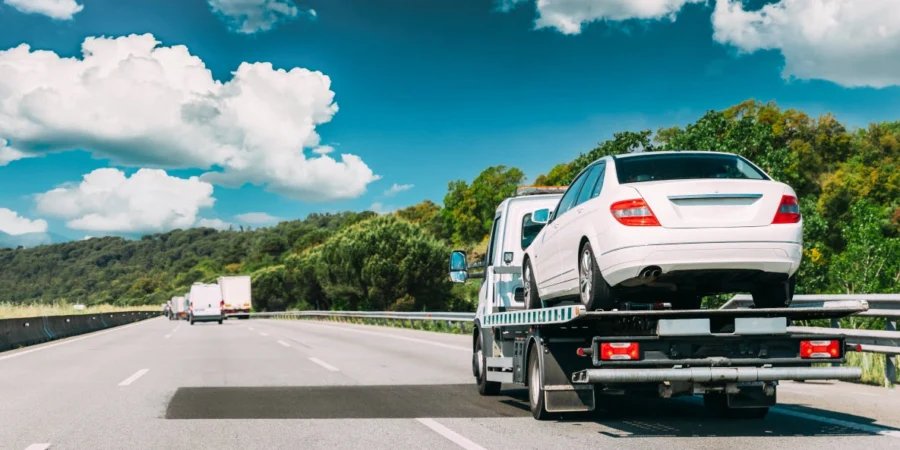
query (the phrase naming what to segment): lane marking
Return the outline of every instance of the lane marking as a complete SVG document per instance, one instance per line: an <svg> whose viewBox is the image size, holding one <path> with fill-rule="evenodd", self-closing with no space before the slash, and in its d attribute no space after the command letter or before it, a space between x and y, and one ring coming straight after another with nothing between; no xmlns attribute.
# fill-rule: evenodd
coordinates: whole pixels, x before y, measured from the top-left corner
<svg viewBox="0 0 900 450"><path fill-rule="evenodd" d="M426 418L418 418L416 420L442 436L446 438L467 450L486 450L485 448L471 441L459 434L432 419Z"/></svg>
<svg viewBox="0 0 900 450"><path fill-rule="evenodd" d="M330 371L334 372L338 372L340 370L339 369L319 359L314 357L310 357L309 360L318 365Z"/></svg>
<svg viewBox="0 0 900 450"><path fill-rule="evenodd" d="M262 336L268 336L268 334L263 332L258 333Z"/></svg>
<svg viewBox="0 0 900 450"><path fill-rule="evenodd" d="M290 347L290 345L282 340L278 340L277 342L283 346L288 347Z"/></svg>
<svg viewBox="0 0 900 450"><path fill-rule="evenodd" d="M166 335L165 334L164 338L169 338L171 337L171 333Z"/></svg>
<svg viewBox="0 0 900 450"><path fill-rule="evenodd" d="M145 368L138 371L134 374L128 378L119 383L118 386L127 386L131 384L146 374L150 370Z"/></svg>
<svg viewBox="0 0 900 450"><path fill-rule="evenodd" d="M7 355L0 356L0 361L6 360L55 347L64 345L113 332L153 321L155 319L146 319L146 320L126 325L116 327L106 330L92 333L82 336L59 342L30 349Z"/></svg>
<svg viewBox="0 0 900 450"><path fill-rule="evenodd" d="M293 323L300 323L311 324L318 326L363 334L372 335L382 337L388 337L400 340L411 342L421 343L449 349L461 351L468 353L472 352L471 348L441 343L428 340L396 335L391 333L376 332L356 329L349 327L326 325L308 321L294 321Z"/></svg>
<svg viewBox="0 0 900 450"><path fill-rule="evenodd" d="M820 416L796 411L779 407L770 408L770 412L825 423L867 432L872 434L892 437L896 438L900 438L900 431L892 430L878 426L862 424L843 420Z"/></svg>
<svg viewBox="0 0 900 450"><path fill-rule="evenodd" d="M28 446L25 450L45 450L50 448L51 444L49 443L36 443Z"/></svg>
<svg viewBox="0 0 900 450"><path fill-rule="evenodd" d="M249 332L250 331L254 331L254 328L252 327L248 327Z"/></svg>

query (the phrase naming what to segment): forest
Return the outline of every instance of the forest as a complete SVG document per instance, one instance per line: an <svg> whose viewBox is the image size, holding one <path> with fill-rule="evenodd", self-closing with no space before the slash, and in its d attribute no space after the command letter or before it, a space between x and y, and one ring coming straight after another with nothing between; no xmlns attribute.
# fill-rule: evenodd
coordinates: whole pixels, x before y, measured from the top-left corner
<svg viewBox="0 0 900 450"><path fill-rule="evenodd" d="M148 235L139 240L109 237L22 249L0 249L0 303L160 304L172 296L184 293L196 281L213 281L220 275L249 274L253 280L254 309L261 312L289 309L433 310L474 311L477 285L451 285L446 274L447 260L452 247L483 253L496 205L528 181L520 169L504 165L485 168L473 181L450 181L442 206L428 200L383 216L368 211L315 215L265 228L220 231L200 228ZM749 158L776 179L792 186L798 192L804 223L804 258L798 277L797 293L900 293L900 122L885 122L852 129L828 114L813 118L800 110L749 100L724 110L710 111L684 127L620 132L569 162L556 164L527 185L565 185L587 164L605 155L677 149L731 152Z"/></svg>

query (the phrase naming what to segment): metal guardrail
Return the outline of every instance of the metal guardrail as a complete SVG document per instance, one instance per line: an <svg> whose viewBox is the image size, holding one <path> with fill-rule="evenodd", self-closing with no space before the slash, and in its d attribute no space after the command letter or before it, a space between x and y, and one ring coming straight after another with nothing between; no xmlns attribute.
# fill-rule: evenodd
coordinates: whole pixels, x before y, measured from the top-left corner
<svg viewBox="0 0 900 450"><path fill-rule="evenodd" d="M891 356L900 355L900 332L897 327L900 316L900 294L877 294L843 295L794 295L792 305L810 306L834 301L863 300L869 304L869 310L855 315L862 317L886 318L884 330L846 329L840 328L840 319L831 319L831 327L814 327L792 326L787 330L799 333L845 336L851 348L858 348L861 352L881 354L885 356L885 378L887 382L898 383L898 369ZM253 313L249 316L259 318L293 316L298 317L331 317L407 320L443 321L452 322L474 322L475 313L440 312L395 312L373 311L298 311L291 312ZM746 308L752 306L752 296L742 294L735 296L723 305L722 309Z"/></svg>

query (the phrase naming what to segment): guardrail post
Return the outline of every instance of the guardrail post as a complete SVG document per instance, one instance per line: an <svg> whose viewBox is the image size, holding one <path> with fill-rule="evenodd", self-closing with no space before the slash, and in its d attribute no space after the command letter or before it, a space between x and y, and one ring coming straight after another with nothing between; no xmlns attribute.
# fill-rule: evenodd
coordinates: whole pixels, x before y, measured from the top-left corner
<svg viewBox="0 0 900 450"><path fill-rule="evenodd" d="M885 387L890 387L891 384L898 384L897 367L894 361L894 355L888 354L884 354L885 362ZM891 317L886 320L885 325L885 331L897 331L897 318Z"/></svg>

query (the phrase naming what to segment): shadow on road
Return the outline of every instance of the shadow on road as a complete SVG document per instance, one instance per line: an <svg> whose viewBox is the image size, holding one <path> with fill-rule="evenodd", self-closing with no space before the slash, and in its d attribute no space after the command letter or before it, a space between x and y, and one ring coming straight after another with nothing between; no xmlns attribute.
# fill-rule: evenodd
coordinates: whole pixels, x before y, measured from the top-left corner
<svg viewBox="0 0 900 450"><path fill-rule="evenodd" d="M531 418L526 389L505 390L500 396L481 397L473 385L460 385L357 386L251 387L188 387L178 389L169 402L165 415L165 419L376 419L435 418ZM666 400L650 397L624 396L597 396L597 411L570 415L558 419L559 424L575 426L598 424L603 435L620 438L665 437L827 436L870 435L865 432L845 426L772 412L763 420L731 420L712 416L696 398ZM870 418L835 413L798 405L785 405L778 408L865 425L872 423Z"/></svg>

